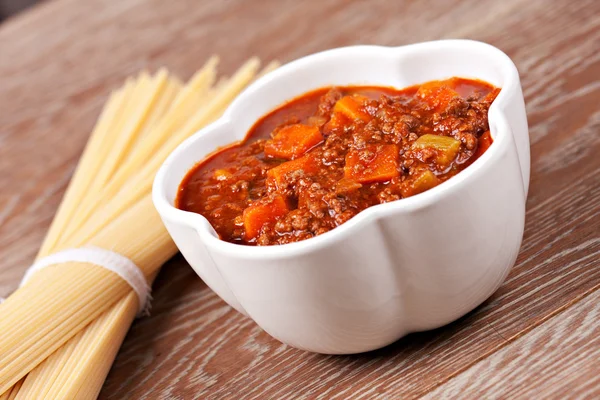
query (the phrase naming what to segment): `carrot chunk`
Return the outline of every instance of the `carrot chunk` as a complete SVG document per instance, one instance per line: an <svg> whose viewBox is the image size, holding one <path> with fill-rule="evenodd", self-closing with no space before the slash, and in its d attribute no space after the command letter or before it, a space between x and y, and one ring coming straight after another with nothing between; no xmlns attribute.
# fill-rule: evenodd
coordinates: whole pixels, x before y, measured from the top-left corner
<svg viewBox="0 0 600 400"><path fill-rule="evenodd" d="M401 192L403 197L407 197L415 195L423 192L436 186L440 183L439 179L428 169L421 172L412 179L406 180L401 188Z"/></svg>
<svg viewBox="0 0 600 400"><path fill-rule="evenodd" d="M327 134L331 133L331 131L338 130L342 130L347 122L347 118L343 115L339 113L333 113L330 119L324 126L324 132Z"/></svg>
<svg viewBox="0 0 600 400"><path fill-rule="evenodd" d="M336 102L333 109L334 114L337 113L343 114L343 115L352 120L361 120L367 122L371 119L370 115L361 109L362 106L367 99L366 97L357 95L352 96L345 96Z"/></svg>
<svg viewBox="0 0 600 400"><path fill-rule="evenodd" d="M323 137L317 126L309 126L301 124L296 124L283 127L275 136L272 140L268 141L265 145L264 150L265 155L275 158L294 159L300 156L313 147L323 141Z"/></svg>
<svg viewBox="0 0 600 400"><path fill-rule="evenodd" d="M252 239L258 236L264 225L273 225L279 218L287 213L289 209L285 200L281 195L276 195L271 201L265 202L258 202L251 205L243 211L243 221L245 232L245 239L247 240Z"/></svg>
<svg viewBox="0 0 600 400"><path fill-rule="evenodd" d="M347 153L345 161L344 176L359 183L383 182L391 179L399 175L398 168L398 157L399 151L397 145L392 144L388 145L367 145L366 149L362 150L352 150Z"/></svg>
<svg viewBox="0 0 600 400"><path fill-rule="evenodd" d="M451 100L452 100L460 95L454 90L452 88L449 81L431 81L420 86L417 92L416 96L420 98L428 104L431 108L437 112L442 112L446 110Z"/></svg>
<svg viewBox="0 0 600 400"><path fill-rule="evenodd" d="M316 160L312 157L309 154L300 158L290 161L285 162L267 171L267 178L274 181L278 187L284 184L286 175L294 171L301 170L308 175L317 171L317 167Z"/></svg>

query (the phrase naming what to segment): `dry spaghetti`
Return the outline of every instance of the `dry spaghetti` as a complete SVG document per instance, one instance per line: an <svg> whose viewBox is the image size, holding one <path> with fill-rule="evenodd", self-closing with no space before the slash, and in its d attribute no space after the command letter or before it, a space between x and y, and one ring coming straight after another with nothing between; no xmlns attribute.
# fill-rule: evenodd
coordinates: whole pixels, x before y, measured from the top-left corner
<svg viewBox="0 0 600 400"><path fill-rule="evenodd" d="M152 75L143 71L111 95L101 114L37 257L38 263L49 255L68 249L93 247L108 250L124 257L139 269L149 284L153 281L161 265L175 253L176 249L152 205L150 194L154 174L167 156L178 144L202 127L218 118L235 96L256 77L259 67L258 59L250 59L231 78L217 81L217 58L213 57L185 84L163 69ZM126 280L98 262L90 261L78 250L75 259L48 265L32 274L26 283L0 305L0 399L89 399L97 396L124 337L139 308L139 295Z"/></svg>

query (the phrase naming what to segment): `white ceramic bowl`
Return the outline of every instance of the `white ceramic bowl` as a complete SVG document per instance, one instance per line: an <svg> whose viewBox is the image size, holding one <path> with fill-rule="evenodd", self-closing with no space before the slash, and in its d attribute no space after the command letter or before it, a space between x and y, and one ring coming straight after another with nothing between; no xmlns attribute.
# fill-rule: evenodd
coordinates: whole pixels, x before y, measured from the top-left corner
<svg viewBox="0 0 600 400"><path fill-rule="evenodd" d="M478 306L499 287L514 263L522 240L530 164L528 131L524 103L517 70L511 60L499 50L487 44L464 40L445 40L399 47L359 46L336 49L308 56L285 65L255 82L238 97L220 119L197 133L178 147L159 170L153 188L154 203L173 239L193 269L217 294L238 311L248 316L273 337L295 347L321 353L340 354L362 352L382 347L413 331L429 330L451 322ZM256 120L282 103L310 90L330 85L381 85L401 88L430 80L448 78L453 76L481 79L503 88L489 110L489 122L494 144L476 162L456 176L433 189L409 198L368 208L338 228L308 240L281 246L249 247L221 241L206 219L200 215L179 210L173 206L180 182L192 167L217 148L242 139Z"/></svg>

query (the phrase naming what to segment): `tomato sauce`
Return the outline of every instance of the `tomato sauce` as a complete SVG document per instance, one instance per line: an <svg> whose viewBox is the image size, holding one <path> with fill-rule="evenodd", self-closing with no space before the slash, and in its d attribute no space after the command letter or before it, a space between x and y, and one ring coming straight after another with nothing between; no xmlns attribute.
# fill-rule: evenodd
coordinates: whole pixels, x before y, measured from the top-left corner
<svg viewBox="0 0 600 400"><path fill-rule="evenodd" d="M386 87L328 87L309 92L284 104L263 117L250 129L245 140L222 150L196 165L181 183L176 205L180 209L203 214L213 226L223 241L247 245L277 245L304 240L334 229L368 207L412 196L435 187L466 168L492 144L487 118L489 107L500 90L485 82L452 77L443 81L434 81L400 90Z"/></svg>

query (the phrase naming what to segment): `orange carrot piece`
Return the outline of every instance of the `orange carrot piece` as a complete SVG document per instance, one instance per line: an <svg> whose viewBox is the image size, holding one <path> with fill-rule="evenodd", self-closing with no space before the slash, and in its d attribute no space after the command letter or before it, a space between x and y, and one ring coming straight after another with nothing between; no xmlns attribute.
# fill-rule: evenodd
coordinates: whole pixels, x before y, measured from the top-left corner
<svg viewBox="0 0 600 400"><path fill-rule="evenodd" d="M290 173L294 171L301 170L308 174L314 173L317 169L316 160L308 154L302 157L291 161L285 162L267 171L267 178L274 181L277 185L277 186L281 186L284 182L285 176Z"/></svg>
<svg viewBox="0 0 600 400"><path fill-rule="evenodd" d="M323 137L317 126L309 126L301 124L295 124L283 127L275 136L272 140L268 141L265 145L264 150L265 155L276 158L290 159L294 159L300 156L313 147L323 141Z"/></svg>
<svg viewBox="0 0 600 400"><path fill-rule="evenodd" d="M359 183L367 183L387 181L399 175L398 166L398 157L399 151L397 146L393 144L387 145L367 145L367 149L359 151L352 150L347 153L345 161L344 176ZM365 157L364 151L370 152L371 156Z"/></svg>
<svg viewBox="0 0 600 400"><path fill-rule="evenodd" d="M366 97L357 95L352 96L345 96L336 102L333 109L334 114L338 113L342 114L351 120L361 120L367 122L371 119L371 116L363 110L361 108L364 103L367 99Z"/></svg>
<svg viewBox="0 0 600 400"><path fill-rule="evenodd" d="M444 111L448 106L451 100L460 96L456 91L452 89L450 81L431 81L420 86L417 92L416 96L421 98L423 100L434 110L438 112Z"/></svg>
<svg viewBox="0 0 600 400"><path fill-rule="evenodd" d="M245 239L248 240L252 239L258 236L263 226L274 224L279 218L287 213L289 209L285 200L282 196L278 195L268 202L258 202L251 205L243 211L243 222L245 230Z"/></svg>
<svg viewBox="0 0 600 400"><path fill-rule="evenodd" d="M324 125L324 132L328 135L331 131L340 130L344 128L348 121L348 118L342 114L338 113L332 113L331 117L328 122Z"/></svg>

